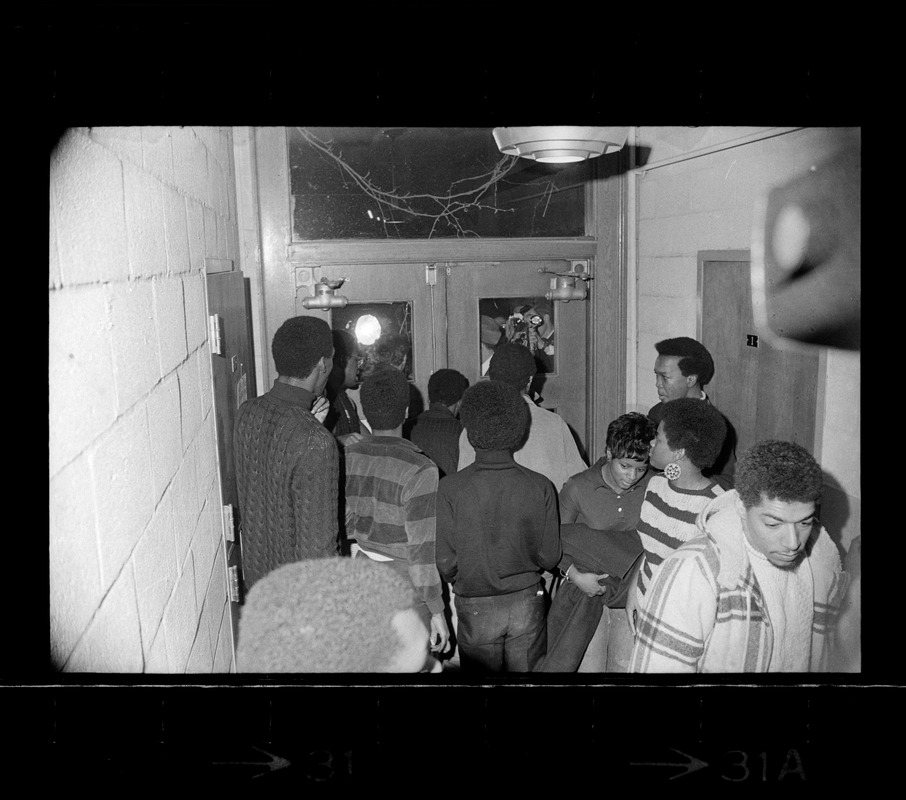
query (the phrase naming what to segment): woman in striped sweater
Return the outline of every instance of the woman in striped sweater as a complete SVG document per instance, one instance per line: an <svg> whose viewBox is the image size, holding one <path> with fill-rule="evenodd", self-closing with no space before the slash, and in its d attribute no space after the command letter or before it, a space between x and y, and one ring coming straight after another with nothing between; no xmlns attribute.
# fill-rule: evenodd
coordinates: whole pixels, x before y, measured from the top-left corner
<svg viewBox="0 0 906 800"><path fill-rule="evenodd" d="M635 631L636 608L644 605L647 591L664 558L683 543L697 534L696 521L699 512L724 490L717 482L701 473L710 467L721 451L727 431L724 419L720 412L710 404L694 398L679 398L666 404L650 452L650 465L664 472L651 478L641 509L638 531L644 551L636 570L635 587L629 594L627 605L631 628Z"/></svg>

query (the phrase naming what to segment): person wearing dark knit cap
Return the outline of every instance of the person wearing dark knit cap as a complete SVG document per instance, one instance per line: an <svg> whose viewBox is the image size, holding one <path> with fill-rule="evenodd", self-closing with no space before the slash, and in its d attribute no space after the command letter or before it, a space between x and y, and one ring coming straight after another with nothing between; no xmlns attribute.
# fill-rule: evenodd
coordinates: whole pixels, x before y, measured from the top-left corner
<svg viewBox="0 0 906 800"><path fill-rule="evenodd" d="M468 380L462 373L452 369L439 369L430 376L428 383L429 408L418 416L409 432L409 439L421 449L437 465L440 477L457 472L459 453L459 438L463 428L458 416L462 395L469 385Z"/></svg>
<svg viewBox="0 0 906 800"><path fill-rule="evenodd" d="M472 385L463 396L460 414L469 440L476 453L474 463L441 481L437 494L437 566L441 575L454 588L457 614L460 667L465 672L531 672L546 652L546 601L541 572L553 569L562 557L556 493L548 478L514 461L513 451L523 441L530 412L517 388L493 379Z"/></svg>
<svg viewBox="0 0 906 800"><path fill-rule="evenodd" d="M368 559L337 558L305 560L279 567L257 581L249 593L241 612L236 659L239 673L303 673L418 672L425 666L428 655L428 631L413 608L416 599L411 583Z"/></svg>
<svg viewBox="0 0 906 800"><path fill-rule="evenodd" d="M272 352L278 376L272 388L264 395L247 400L238 409L234 430L233 445L239 508L242 520L242 571L246 592L262 576L282 564L309 558L338 555L339 456L335 439L323 425L329 405L322 395L331 371L334 348L330 328L324 320L313 316L296 316L285 321L273 337Z"/></svg>
<svg viewBox="0 0 906 800"><path fill-rule="evenodd" d="M498 346L491 360L487 377L509 384L518 390L530 413L530 422L525 440L516 447L513 455L516 462L548 477L559 492L569 478L587 469L568 426L560 416L553 412L535 405L527 395L529 386L537 370L535 359L527 348L519 344L505 343ZM459 470L475 461L475 452L464 431L460 437Z"/></svg>

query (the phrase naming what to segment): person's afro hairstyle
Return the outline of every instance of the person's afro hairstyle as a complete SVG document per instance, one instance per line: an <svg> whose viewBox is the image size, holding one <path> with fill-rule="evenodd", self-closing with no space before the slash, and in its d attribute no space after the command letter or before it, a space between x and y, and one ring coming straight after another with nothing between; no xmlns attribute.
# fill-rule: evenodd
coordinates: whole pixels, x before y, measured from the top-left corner
<svg viewBox="0 0 906 800"><path fill-rule="evenodd" d="M241 611L236 659L238 672L275 673L309 673L388 672L394 656L403 644L391 621L396 613L413 607L416 599L412 585L392 570L367 558L332 557L294 562L277 568L256 582L251 588Z"/></svg>
<svg viewBox="0 0 906 800"><path fill-rule="evenodd" d="M320 318L309 316L296 316L288 319L279 327L273 338L272 345L272 353L278 375L303 379L307 377L322 357L330 357L333 349L333 338L327 322Z"/></svg>
<svg viewBox="0 0 906 800"><path fill-rule="evenodd" d="M428 391L429 403L439 402L447 406L451 406L461 399L464 392L469 386L468 379L457 370L444 368L438 370L431 375L428 382Z"/></svg>
<svg viewBox="0 0 906 800"><path fill-rule="evenodd" d="M404 422L407 408L410 400L410 390L408 380L402 372L391 366L381 365L365 377L360 389L360 398L363 412L372 430L390 431L395 429Z"/></svg>
<svg viewBox="0 0 906 800"><path fill-rule="evenodd" d="M680 357L677 366L683 376L696 375L699 386L705 386L714 376L714 363L710 352L697 340L687 337L678 337L659 341L654 345L659 355Z"/></svg>
<svg viewBox="0 0 906 800"><path fill-rule="evenodd" d="M672 450L685 449L686 455L694 465L700 469L706 469L713 465L721 451L727 434L727 426L722 414L707 401L693 398L680 398L664 404L662 419L668 445Z"/></svg>
<svg viewBox="0 0 906 800"><path fill-rule="evenodd" d="M537 365L534 357L527 347L511 342L507 342L497 347L491 359L487 373L489 378L509 384L519 390L524 389L528 382L537 372Z"/></svg>
<svg viewBox="0 0 906 800"><path fill-rule="evenodd" d="M765 440L752 445L738 460L734 475L735 487L743 504L747 509L760 504L764 500L777 500L784 502L819 503L823 492L823 471L810 452L796 443L776 440Z"/></svg>
<svg viewBox="0 0 906 800"><path fill-rule="evenodd" d="M651 441L656 437L656 426L650 418L643 414L636 412L629 412L613 420L608 426L606 438L606 446L610 453L612 459L628 458L639 461L648 461Z"/></svg>
<svg viewBox="0 0 906 800"><path fill-rule="evenodd" d="M463 395L460 410L460 417L470 443L475 450L515 450L524 442L530 422L529 408L522 395L515 387L502 381L492 379L477 383L467 389Z"/></svg>

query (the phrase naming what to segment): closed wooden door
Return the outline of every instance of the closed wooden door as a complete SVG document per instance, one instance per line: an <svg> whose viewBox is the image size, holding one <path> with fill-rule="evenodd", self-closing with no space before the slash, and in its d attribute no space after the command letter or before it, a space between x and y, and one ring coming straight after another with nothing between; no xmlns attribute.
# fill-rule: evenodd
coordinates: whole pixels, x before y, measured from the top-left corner
<svg viewBox="0 0 906 800"><path fill-rule="evenodd" d="M711 353L715 364L715 376L705 388L712 402L728 419L735 429L737 457L755 442L767 439L794 441L814 453L819 360L815 351L788 351L773 347L757 334L753 321L749 258L746 250L738 252L700 255L700 340Z"/></svg>

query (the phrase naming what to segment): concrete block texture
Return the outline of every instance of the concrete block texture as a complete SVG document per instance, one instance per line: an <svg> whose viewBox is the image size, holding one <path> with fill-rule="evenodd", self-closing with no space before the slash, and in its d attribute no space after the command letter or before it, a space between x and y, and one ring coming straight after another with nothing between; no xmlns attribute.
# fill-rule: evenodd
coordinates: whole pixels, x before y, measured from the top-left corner
<svg viewBox="0 0 906 800"><path fill-rule="evenodd" d="M171 672L180 673L185 671L195 638L199 618L196 606L194 583L194 572L191 563L184 563L172 595L164 614L163 628L166 639L168 664ZM191 553L186 558L191 561Z"/></svg>
<svg viewBox="0 0 906 800"><path fill-rule="evenodd" d="M87 457L79 457L49 481L49 604L51 659L56 668L62 668L101 600L102 593L97 537L94 492Z"/></svg>
<svg viewBox="0 0 906 800"><path fill-rule="evenodd" d="M113 151L125 161L139 167L143 165L142 140L142 128L137 126L115 126L111 127L93 127L88 129L89 134L93 140Z"/></svg>
<svg viewBox="0 0 906 800"><path fill-rule="evenodd" d="M174 184L174 175L170 128L166 126L146 126L141 128L142 160L143 168L166 184L170 185Z"/></svg>
<svg viewBox="0 0 906 800"><path fill-rule="evenodd" d="M197 608L202 608L211 578L216 552L212 534L212 521L210 504L206 504L197 521L191 546L193 568L195 572L195 587Z"/></svg>
<svg viewBox="0 0 906 800"><path fill-rule="evenodd" d="M198 517L205 497L199 492L197 482L195 448L189 448L168 491L172 496L172 504L174 515L174 540L176 544L177 563L183 568L196 528Z"/></svg>
<svg viewBox="0 0 906 800"><path fill-rule="evenodd" d="M219 491L219 483L214 480L219 477L219 463L215 443L215 416L212 409L204 420L193 443L196 452L197 477L200 495L207 496L213 490Z"/></svg>
<svg viewBox="0 0 906 800"><path fill-rule="evenodd" d="M217 247L217 214L211 207L204 207L204 214L205 244L205 257L219 258Z"/></svg>
<svg viewBox="0 0 906 800"><path fill-rule="evenodd" d="M107 288L111 325L111 339L114 361L116 390L118 410L121 414L148 393L161 377L159 342L154 316L152 281L131 281L126 283L108 284Z"/></svg>
<svg viewBox="0 0 906 800"><path fill-rule="evenodd" d="M216 233L215 256L224 259L228 258L229 246L228 241L231 230L235 229L235 223L230 221L225 215L217 214L216 219Z"/></svg>
<svg viewBox="0 0 906 800"><path fill-rule="evenodd" d="M656 341L677 336L686 336L695 337L696 329L696 313L697 303L694 295L688 298L666 297L646 297L644 305L640 304L638 316L638 327L640 334L644 331L650 333L662 332L657 337ZM651 357L652 369L656 352Z"/></svg>
<svg viewBox="0 0 906 800"><path fill-rule="evenodd" d="M164 185L162 192L168 270L170 274L179 274L187 272L191 269L186 202L186 198L170 187Z"/></svg>
<svg viewBox="0 0 906 800"><path fill-rule="evenodd" d="M179 382L182 434L182 441L184 450L189 448L200 426L202 418L198 364L197 366L198 351L196 351L176 370Z"/></svg>
<svg viewBox="0 0 906 800"><path fill-rule="evenodd" d="M211 629L212 642L217 642L220 632L223 611L229 602L225 555L225 547L222 542L218 547L207 595L207 599L212 602L212 608L220 603L220 612L209 617Z"/></svg>
<svg viewBox="0 0 906 800"><path fill-rule="evenodd" d="M102 286L85 286L51 291L49 297L48 377L49 381L49 464L51 475L83 450L114 422L118 410L114 382L113 356L109 336L107 294Z"/></svg>
<svg viewBox="0 0 906 800"><path fill-rule="evenodd" d="M216 641L213 668L212 672L222 674L234 672L234 646L233 642L229 608L226 606L222 617L221 624Z"/></svg>
<svg viewBox="0 0 906 800"><path fill-rule="evenodd" d="M149 449L149 434L146 407L142 405L119 419L103 436L91 455L91 464L97 508L97 519L102 585L105 590L113 583L131 555L152 515L153 507L152 465Z"/></svg>
<svg viewBox="0 0 906 800"><path fill-rule="evenodd" d="M186 359L188 353L186 339L185 309L182 278L162 276L152 281L154 300L154 318L160 350L160 375L167 375Z"/></svg>
<svg viewBox="0 0 906 800"><path fill-rule="evenodd" d="M206 342L198 351L197 361L199 372L199 385L202 413L206 418L213 408L213 383L212 360L208 344Z"/></svg>
<svg viewBox="0 0 906 800"><path fill-rule="evenodd" d="M77 645L65 667L66 672L115 673L142 673L144 666L138 612L136 603L134 577L130 566L121 575L108 592L96 614Z"/></svg>
<svg viewBox="0 0 906 800"><path fill-rule="evenodd" d="M123 165L115 153L97 144L78 131L70 130L59 141L50 160L50 200L52 205L61 279L64 285L123 280L129 278L125 216Z"/></svg>
<svg viewBox="0 0 906 800"><path fill-rule="evenodd" d="M146 652L145 657L144 672L154 674L166 674L171 672L169 665L167 653L166 635L163 624L161 625L155 638Z"/></svg>
<svg viewBox="0 0 906 800"><path fill-rule="evenodd" d="M173 480L182 462L182 438L181 411L178 379L174 374L163 380L149 395L147 406L153 485L153 499L156 504Z"/></svg>
<svg viewBox="0 0 906 800"><path fill-rule="evenodd" d="M124 171L125 201L127 244L132 277L146 277L167 273L167 246L164 226L163 191L158 178L130 165L125 165Z"/></svg>
<svg viewBox="0 0 906 800"><path fill-rule="evenodd" d="M217 158L208 158L208 167L210 183L210 190L211 204L216 213L220 216L229 217L229 199L227 191L227 167Z"/></svg>
<svg viewBox="0 0 906 800"><path fill-rule="evenodd" d="M132 557L137 603L141 628L141 636L145 654L149 656L151 645L158 633L166 605L176 584L177 576L176 550L173 526L173 509L168 497L158 508L138 543Z"/></svg>
<svg viewBox="0 0 906 800"><path fill-rule="evenodd" d="M216 594L212 592L208 592L202 609L199 632L203 627L207 629L207 638L210 648L210 662L207 671L211 671L217 643L217 639L224 614L227 598L224 594Z"/></svg>
<svg viewBox="0 0 906 800"><path fill-rule="evenodd" d="M187 348L190 353L198 348L208 340L208 321L205 277L203 273L194 273L183 278L186 319L186 328Z"/></svg>
<svg viewBox="0 0 906 800"><path fill-rule="evenodd" d="M185 670L186 674L203 674L212 672L213 664L213 650L208 626L203 622L197 627L196 635L191 647Z"/></svg>
<svg viewBox="0 0 906 800"><path fill-rule="evenodd" d="M207 150L204 144L193 129L188 127L175 127L171 129L172 136L171 143L172 147L175 185L177 189L205 205L210 205L208 176L207 171Z"/></svg>
<svg viewBox="0 0 906 800"><path fill-rule="evenodd" d="M638 274L638 295L683 298L696 295L697 290L697 258L690 256L680 257L648 258L640 259Z"/></svg>
<svg viewBox="0 0 906 800"><path fill-rule="evenodd" d="M190 267L191 271L195 272L204 271L205 245L204 222L204 207L196 200L186 197L186 206Z"/></svg>

